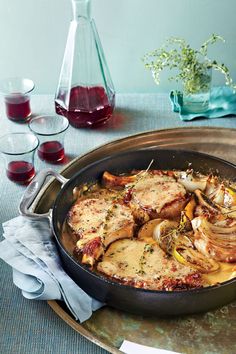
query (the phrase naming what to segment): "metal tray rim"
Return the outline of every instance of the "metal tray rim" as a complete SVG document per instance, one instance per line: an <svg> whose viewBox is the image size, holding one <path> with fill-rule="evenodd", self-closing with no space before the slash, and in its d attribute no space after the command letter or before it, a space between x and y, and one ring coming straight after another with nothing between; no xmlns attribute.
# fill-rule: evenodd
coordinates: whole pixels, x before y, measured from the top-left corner
<svg viewBox="0 0 236 354"><path fill-rule="evenodd" d="M236 129L232 129L219 127L205 127L199 126L197 127L183 127L175 128L163 129L152 131L146 131L141 133L135 134L131 134L121 138L110 141L105 144L102 144L75 158L62 168L60 172L63 176L64 175L69 172L70 169L75 165L77 161L82 159L86 156L94 153L104 148L110 149L109 148L115 145L126 141L132 139L140 138L148 136L153 136L158 133L162 134L166 134L171 133L174 131L181 132L185 135L186 133L195 131L197 132L204 131L205 133L208 131L212 133L213 131L220 133L222 132L222 135L226 135L230 133L236 134ZM71 315L64 310L56 300L47 301L48 304L59 317L75 330L90 341L113 354L123 353L120 350L106 343L97 336L92 333L88 330L81 324L77 323L71 316ZM39 202L42 197L47 191L55 179L51 178L45 185L42 189L35 202L32 209L36 209Z"/></svg>

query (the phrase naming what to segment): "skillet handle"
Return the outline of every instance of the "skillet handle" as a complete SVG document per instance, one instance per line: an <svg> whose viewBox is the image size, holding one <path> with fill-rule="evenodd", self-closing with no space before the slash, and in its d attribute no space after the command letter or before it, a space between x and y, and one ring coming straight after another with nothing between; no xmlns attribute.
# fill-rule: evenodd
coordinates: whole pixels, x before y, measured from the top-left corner
<svg viewBox="0 0 236 354"><path fill-rule="evenodd" d="M33 203L37 197L43 186L48 176L53 176L62 184L61 189L64 185L64 184L69 180L64 177L51 169L47 169L39 172L34 178L27 188L25 192L20 201L19 208L19 213L23 216L27 217L33 220L47 218L50 222L51 220L51 209L46 213L42 214L38 214L31 211L30 208Z"/></svg>

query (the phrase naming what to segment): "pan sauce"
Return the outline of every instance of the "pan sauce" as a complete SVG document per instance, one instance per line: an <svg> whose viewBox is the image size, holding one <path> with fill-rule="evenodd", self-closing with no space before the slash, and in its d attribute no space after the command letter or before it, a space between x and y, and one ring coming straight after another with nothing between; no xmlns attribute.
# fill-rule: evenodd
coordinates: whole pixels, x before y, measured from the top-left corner
<svg viewBox="0 0 236 354"><path fill-rule="evenodd" d="M219 268L212 272L205 273L197 271L201 274L202 280L202 285L205 286L212 285L226 281L236 277L236 263L218 262ZM61 242L64 247L69 253L73 255L81 262L81 254L75 254L76 247L76 243L79 238L77 234L71 228L68 224L68 219L64 222L61 238ZM95 185L90 189L84 193L84 186L79 187L78 199L76 203L81 200L93 197L99 195L100 191L104 191L104 183L106 188L114 190L118 185L118 189L123 188L117 181L117 176L115 182L112 186L111 180L103 179L103 185L99 184ZM146 235L144 231L140 238L141 229L140 220L138 220L139 225L135 227L134 239L142 239L149 244L156 244L156 242L153 238L153 234L155 226L155 219L151 221L145 220L147 225L149 224L147 223L154 224L147 228ZM189 199L189 194L194 194L194 191L189 191L186 187L186 183L182 183L187 190L186 193ZM96 272L97 263L104 257L102 256L97 259L93 268ZM123 283L131 284L129 281L124 281L124 279L117 279ZM183 264L182 263L182 267L189 267L189 263ZM140 287L146 287L139 283L139 285L135 284L132 285ZM201 176L201 179L207 180L208 176ZM192 269L196 274L196 269L192 268ZM179 217L174 218L179 221ZM106 276L110 277L109 272ZM178 179L175 175L174 178L178 180ZM124 178L120 175L120 179ZM150 219L153 217L149 215ZM153 173L150 170L149 173ZM146 288L152 288L151 286ZM173 177L170 173L171 178ZM109 251L109 246L107 248ZM115 276L110 276L113 278ZM83 193L80 191L83 190ZM164 182L166 183L166 179ZM120 190L118 193L120 194Z"/></svg>

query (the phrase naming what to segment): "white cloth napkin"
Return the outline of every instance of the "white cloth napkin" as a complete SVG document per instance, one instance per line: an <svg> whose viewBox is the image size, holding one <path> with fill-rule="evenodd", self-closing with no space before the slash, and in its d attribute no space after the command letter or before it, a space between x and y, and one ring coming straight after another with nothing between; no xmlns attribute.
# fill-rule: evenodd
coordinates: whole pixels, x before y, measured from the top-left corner
<svg viewBox="0 0 236 354"><path fill-rule="evenodd" d="M64 300L67 306L76 319L82 322L88 319L92 314L92 312L103 306L103 304L87 295L65 272L62 267L58 253L52 237L49 225L46 220L34 221L28 219L21 216L19 216L3 224L4 234L4 239L0 244L0 257L13 268L13 281L16 286L21 289L23 296L29 299L44 300Z"/></svg>
<svg viewBox="0 0 236 354"><path fill-rule="evenodd" d="M154 348L147 346L141 345L130 341L124 340L120 348L121 351L127 354L179 354L179 353L167 350L162 349Z"/></svg>

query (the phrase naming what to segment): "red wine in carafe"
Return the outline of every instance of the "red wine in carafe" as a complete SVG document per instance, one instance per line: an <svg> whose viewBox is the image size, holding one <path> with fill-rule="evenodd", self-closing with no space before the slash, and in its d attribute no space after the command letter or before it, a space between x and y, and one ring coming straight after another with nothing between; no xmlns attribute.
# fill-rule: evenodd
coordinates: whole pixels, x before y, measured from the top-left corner
<svg viewBox="0 0 236 354"><path fill-rule="evenodd" d="M71 125L77 128L87 128L100 126L106 122L112 116L115 100L115 92L109 70L94 19L91 18L91 0L72 0L72 6L73 18L70 24L57 88L55 98L55 109L57 114L67 117Z"/></svg>
<svg viewBox="0 0 236 354"><path fill-rule="evenodd" d="M114 93L110 101L110 103L104 88L100 86L90 86L92 87L84 86L76 86L71 89L70 93L69 102L69 106L67 110L63 105L64 98L62 94L61 101L59 97L55 102L56 113L67 117L71 125L77 127L95 127L103 124L109 119L112 114L114 107Z"/></svg>

